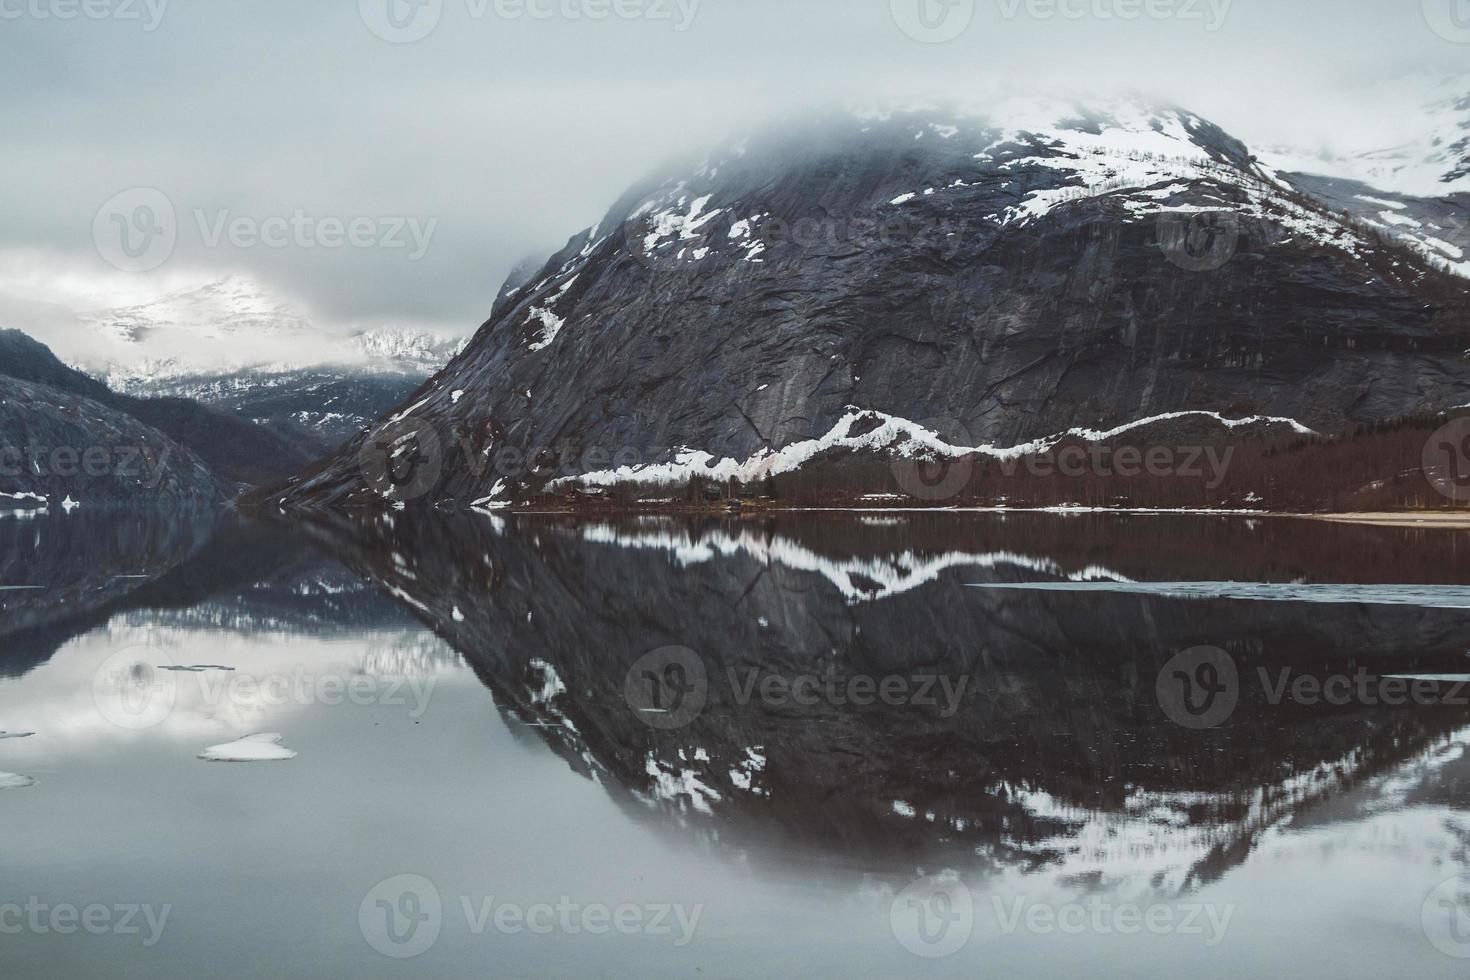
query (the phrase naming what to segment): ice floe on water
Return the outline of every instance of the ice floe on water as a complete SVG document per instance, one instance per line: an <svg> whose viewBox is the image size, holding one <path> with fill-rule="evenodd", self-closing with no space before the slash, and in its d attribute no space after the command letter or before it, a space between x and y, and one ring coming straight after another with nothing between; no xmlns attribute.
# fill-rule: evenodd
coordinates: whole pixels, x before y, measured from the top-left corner
<svg viewBox="0 0 1470 980"><path fill-rule="evenodd" d="M1267 582L1140 582L1095 581L1074 581L1002 583L970 583L973 588L1027 591L1105 592L1147 595L1183 599L1234 599L1239 600L1402 605L1453 609L1470 608L1470 586L1427 584L1379 584Z"/></svg>
<svg viewBox="0 0 1470 980"><path fill-rule="evenodd" d="M208 761L238 762L281 761L297 758L298 753L279 745L283 737L280 733L259 733L244 737L232 742L211 746L199 754L198 758Z"/></svg>
<svg viewBox="0 0 1470 980"><path fill-rule="evenodd" d="M33 786L35 781L33 777L10 773L0 772L0 790L15 788L23 788ZM21 732L12 732L0 731L0 740L21 738L25 738L35 734L29 731Z"/></svg>

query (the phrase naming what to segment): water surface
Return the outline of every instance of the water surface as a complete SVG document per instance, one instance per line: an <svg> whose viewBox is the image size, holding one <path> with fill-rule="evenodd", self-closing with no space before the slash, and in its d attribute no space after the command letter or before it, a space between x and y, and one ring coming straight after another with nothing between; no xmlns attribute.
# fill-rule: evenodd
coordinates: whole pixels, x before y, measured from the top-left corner
<svg viewBox="0 0 1470 980"><path fill-rule="evenodd" d="M766 521L440 517L280 526L205 515L174 523L81 515L0 522L0 587L0 627L0 733L0 770L30 783L0 790L6 838L0 952L6 976L771 976L860 976L1462 976L1470 938L1465 704L1470 538L1462 533L1218 517L892 514L810 515ZM205 749L272 732L292 759L203 762ZM61 930L91 905L97 932Z"/></svg>

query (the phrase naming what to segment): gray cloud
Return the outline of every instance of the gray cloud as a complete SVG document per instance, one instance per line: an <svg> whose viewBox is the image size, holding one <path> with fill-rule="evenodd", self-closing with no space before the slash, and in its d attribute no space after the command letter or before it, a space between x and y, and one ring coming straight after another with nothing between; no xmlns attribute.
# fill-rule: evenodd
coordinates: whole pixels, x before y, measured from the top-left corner
<svg viewBox="0 0 1470 980"><path fill-rule="evenodd" d="M119 277L92 245L92 221L100 204L129 187L163 190L177 211L179 241L166 264L136 275L143 284L186 273L245 271L300 297L324 317L347 321L414 321L468 330L479 323L507 269L529 251L549 249L597 219L624 187L666 158L800 102L903 89L955 90L983 77L1081 89L1142 88L1186 105L1250 140L1329 145L1346 126L1392 136L1393 118L1366 116L1368 103L1343 92L1407 70L1458 70L1468 49L1431 31L1418 2L1388 5L1377 0L1058 0L976 0L967 28L947 44L924 44L901 31L887 0L600 0L527 0L544 19L505 0L418 0L421 10L402 0L398 22L381 21L381 1L318 3L297 0L223 0L166 4L153 30L145 0L0 0L0 130L6 135L0 175L9 190L0 251L73 280L95 274L102 292ZM243 218L260 233L267 219L377 221L356 247L291 234L283 247L208 242L198 226ZM422 258L376 244L395 218L435 224ZM410 44L383 40L383 23L410 24L426 11L438 14L431 32ZM1121 19L1129 2L1175 15ZM84 7L105 16L58 17Z"/></svg>

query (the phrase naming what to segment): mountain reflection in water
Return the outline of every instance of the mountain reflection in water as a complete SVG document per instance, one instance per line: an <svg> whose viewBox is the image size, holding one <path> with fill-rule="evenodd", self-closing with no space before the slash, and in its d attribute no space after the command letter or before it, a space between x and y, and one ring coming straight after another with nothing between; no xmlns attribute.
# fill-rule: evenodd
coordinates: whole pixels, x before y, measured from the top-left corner
<svg viewBox="0 0 1470 980"><path fill-rule="evenodd" d="M763 961L777 885L840 896L811 950L810 973L939 965L972 976L981 962L1035 962L1057 954L1033 936L1002 948L994 936L937 965L917 961L889 931L889 907L918 877L963 882L978 896L1040 901L1244 902L1218 976L1257 971L1297 921L1320 927L1301 902L1352 903L1318 974L1360 963L1366 977L1408 964L1413 976L1455 975L1458 964L1426 940L1419 900L1465 867L1470 828L1470 715L1459 696L1470 613L1453 599L1470 583L1470 549L1458 532L1216 517L909 514L806 514L767 520L396 515L284 525L205 516L164 526L109 517L0 522L0 585L30 585L0 595L0 730L38 732L0 745L51 767L0 798L8 808L66 793L66 768L87 757L152 768L256 731L282 732L296 759L207 773L213 806L262 779L263 800L237 804L279 832L261 805L323 814L321 825L298 821L271 867L327 902L324 920L286 900L322 965L351 960L358 975L390 975L394 962L365 947L352 918L366 886L413 865L397 855L435 844L456 862L475 854L504 868L533 828L503 813L475 840L449 829L479 818L479 793L534 811L540 800L581 799L589 847L606 834L607 850L586 873L622 895L639 840L591 809L582 786L667 855L635 877L670 881L705 861L690 893L711 905L707 939L648 963L650 971L732 975L732 964ZM430 714L372 715L371 730L295 706L216 704L181 694L157 730L120 736L95 690L79 701L99 664L137 647L183 691L211 683L217 666L252 677L322 662L349 676L408 679L472 677ZM553 765L536 779L505 782L518 765L475 733L492 705L510 733ZM516 976L559 964L560 948L550 942L500 950ZM433 974L458 975L484 961L484 947L441 944ZM1419 700L1366 699L1392 677L1435 677ZM381 809L384 831L408 837L364 850L352 843ZM170 954L164 943L135 975L189 975ZM261 854L238 840L220 858L247 877ZM1182 715L1167 693L1177 679L1210 695ZM566 879L582 848L570 845L535 873ZM1090 966L1095 975L1135 975L1127 954ZM1261 866L1302 867L1302 896ZM131 807L135 790L123 781L92 793ZM93 858L133 881L126 849ZM90 805L67 806L76 839L86 839ZM1320 696L1329 677L1346 677L1352 697ZM495 759L494 774L474 775L479 754ZM330 873L309 856L336 849ZM605 952L569 960L592 969ZM344 778L382 770L382 783ZM41 752L60 732L69 748ZM22 822L21 840L45 833ZM1366 908L1365 887L1386 907Z"/></svg>
<svg viewBox="0 0 1470 980"><path fill-rule="evenodd" d="M1218 878L1247 857L1267 833L1328 798L1388 780L1405 767L1435 767L1458 759L1470 720L1445 687L1434 705L1271 704L1280 670L1293 675L1451 673L1470 667L1463 636L1470 612L1424 605L1266 603L1114 592L1072 593L968 587L1028 582L1202 580L1350 583L1364 576L1431 573L1425 593L1470 581L1470 554L1445 537L1358 527L1193 518L1077 519L917 515L873 521L831 516L755 523L636 518L618 521L419 519L396 515L367 526L314 526L331 549L398 597L467 659L508 718L531 726L577 772L600 783L631 810L755 865L841 864L867 874L912 875L915 868L952 868L968 874L1044 873L1089 888L1178 895ZM1240 670L1239 703L1224 725L1203 731L1177 725L1161 710L1155 681L1171 656L1204 644L1227 650ZM651 652L682 649L678 685L703 668L702 707L673 728L652 723L639 694Z"/></svg>

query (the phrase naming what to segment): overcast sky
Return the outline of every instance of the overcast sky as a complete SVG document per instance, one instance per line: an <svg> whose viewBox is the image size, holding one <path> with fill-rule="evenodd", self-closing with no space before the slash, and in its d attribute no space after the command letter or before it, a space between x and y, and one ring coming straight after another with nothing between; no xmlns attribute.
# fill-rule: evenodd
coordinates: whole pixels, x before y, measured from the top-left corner
<svg viewBox="0 0 1470 980"><path fill-rule="evenodd" d="M939 93L992 78L1086 90L1139 87L1187 106L1255 144L1289 140L1312 149L1392 139L1398 121L1385 82L1410 72L1455 72L1470 64L1470 22L1463 0L902 0L173 0L0 0L0 177L8 189L0 229L0 314L12 327L40 314L15 298L110 306L229 272L251 273L331 323L415 323L462 331L478 326L508 268L526 253L551 247L597 219L626 185L680 149L693 148L798 101L927 88ZM94 244L94 219L105 202L136 187L160 191L176 214L176 240L161 265L121 272L116 264L150 266L156 256L103 256ZM236 217L255 222L298 215L342 221L310 249L289 229L285 248L211 235ZM357 243L329 246L355 218ZM1135 20L1116 16L1118 4L1146 12Z"/></svg>

